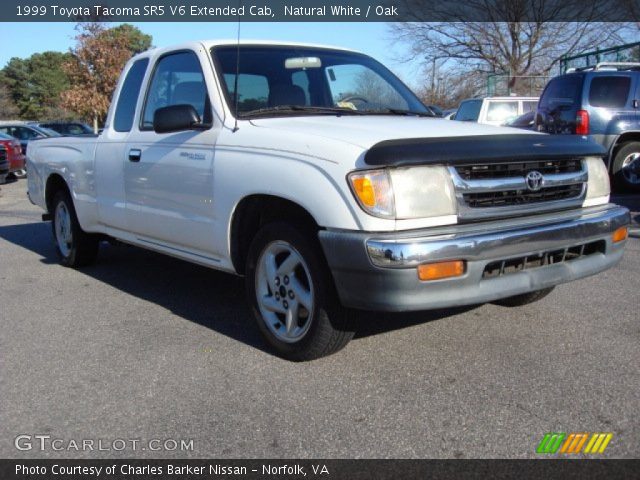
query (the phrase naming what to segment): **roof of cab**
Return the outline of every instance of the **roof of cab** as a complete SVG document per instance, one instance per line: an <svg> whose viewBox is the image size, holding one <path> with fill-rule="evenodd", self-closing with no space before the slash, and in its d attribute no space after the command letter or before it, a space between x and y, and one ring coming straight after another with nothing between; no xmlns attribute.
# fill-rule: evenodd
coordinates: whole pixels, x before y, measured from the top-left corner
<svg viewBox="0 0 640 480"><path fill-rule="evenodd" d="M212 40L203 40L186 42L165 47L154 48L143 52L133 58L153 57L171 51L185 49L193 49L203 47L207 49L218 46L238 45L238 40L234 39L214 39ZM337 46L307 43L265 40L241 39L239 45L256 45L291 46L307 48L318 48L336 50L358 53L357 51Z"/></svg>

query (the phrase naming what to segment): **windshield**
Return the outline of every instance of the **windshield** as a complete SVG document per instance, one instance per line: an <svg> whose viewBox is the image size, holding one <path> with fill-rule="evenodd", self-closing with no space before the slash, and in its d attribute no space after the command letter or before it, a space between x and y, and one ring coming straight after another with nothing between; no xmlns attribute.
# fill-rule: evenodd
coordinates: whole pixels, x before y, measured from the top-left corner
<svg viewBox="0 0 640 480"><path fill-rule="evenodd" d="M407 114L430 115L430 112L404 84L380 63L362 54L317 48L278 46L246 46L240 46L239 76L236 80L238 46L213 47L212 52L229 107L234 111L236 97L238 101L237 110L239 118L263 114L292 115L349 113L354 114ZM235 95L236 84L238 91Z"/></svg>

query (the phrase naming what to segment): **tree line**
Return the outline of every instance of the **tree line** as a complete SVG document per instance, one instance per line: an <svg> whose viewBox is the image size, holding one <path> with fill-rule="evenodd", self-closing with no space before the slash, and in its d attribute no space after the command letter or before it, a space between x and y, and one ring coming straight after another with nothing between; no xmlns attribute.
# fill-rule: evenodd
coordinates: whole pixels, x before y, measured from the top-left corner
<svg viewBox="0 0 640 480"><path fill-rule="evenodd" d="M80 23L76 28L75 45L67 53L48 51L33 54L28 58L12 58L0 72L0 119L47 120L78 119L94 124L94 128L103 123L122 68L132 56L152 47L152 37L129 24L108 28L102 23Z"/></svg>

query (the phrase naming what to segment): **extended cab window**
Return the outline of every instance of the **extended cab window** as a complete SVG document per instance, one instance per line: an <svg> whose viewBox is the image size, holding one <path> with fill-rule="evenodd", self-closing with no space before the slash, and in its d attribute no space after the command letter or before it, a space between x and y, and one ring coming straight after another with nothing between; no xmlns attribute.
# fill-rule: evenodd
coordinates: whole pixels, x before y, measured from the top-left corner
<svg viewBox="0 0 640 480"><path fill-rule="evenodd" d="M621 108L626 105L630 87L630 77L626 76L601 76L592 78L589 93L589 104L594 107L617 108Z"/></svg>
<svg viewBox="0 0 640 480"><path fill-rule="evenodd" d="M136 104L149 60L145 58L134 62L127 75L120 91L114 118L114 130L120 132L127 132L131 130L135 113Z"/></svg>
<svg viewBox="0 0 640 480"><path fill-rule="evenodd" d="M152 129L154 113L159 108L175 105L192 105L205 124L210 123L211 119L210 107L203 73L196 53L189 51L170 54L161 58L157 63L148 89L141 129Z"/></svg>

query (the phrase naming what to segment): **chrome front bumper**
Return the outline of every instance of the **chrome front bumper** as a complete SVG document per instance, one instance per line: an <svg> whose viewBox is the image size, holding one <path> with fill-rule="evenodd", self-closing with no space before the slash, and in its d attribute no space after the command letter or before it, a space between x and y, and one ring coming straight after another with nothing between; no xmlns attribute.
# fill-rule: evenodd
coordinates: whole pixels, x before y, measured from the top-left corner
<svg viewBox="0 0 640 480"><path fill-rule="evenodd" d="M627 208L609 205L522 218L436 228L413 232L382 234L354 232L320 231L320 238L343 304L356 308L395 311L428 309L486 302L545 288L594 274L612 267L622 258L625 241L613 243L610 235L618 228L629 224L630 216ZM570 261L544 265L491 277L486 275L486 268L516 258L532 258L594 242L601 246L600 250ZM416 265L443 260L466 260L466 273L461 277L425 282L418 280Z"/></svg>

